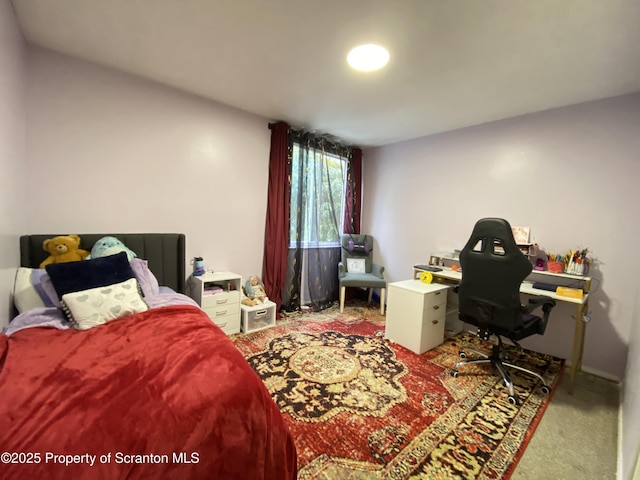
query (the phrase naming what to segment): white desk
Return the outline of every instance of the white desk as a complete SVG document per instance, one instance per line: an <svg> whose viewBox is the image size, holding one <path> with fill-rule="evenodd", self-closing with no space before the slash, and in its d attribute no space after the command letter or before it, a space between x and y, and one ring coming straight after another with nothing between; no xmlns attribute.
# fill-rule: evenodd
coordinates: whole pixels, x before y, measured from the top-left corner
<svg viewBox="0 0 640 480"><path fill-rule="evenodd" d="M520 292L527 295L538 296L547 296L559 302L574 304L576 308L574 336L570 378L568 392L573 394L577 372L581 370L584 348L584 342L586 330L586 324L583 320L584 313L588 311L589 292L592 278L559 273L555 273L534 270L521 285ZM558 295L552 291L533 288L533 278L538 278L541 282L557 284L570 284L582 289L584 293L581 299ZM434 282L456 286L462 278L462 271L442 267L442 271L432 273ZM423 270L414 267L414 279L419 278Z"/></svg>

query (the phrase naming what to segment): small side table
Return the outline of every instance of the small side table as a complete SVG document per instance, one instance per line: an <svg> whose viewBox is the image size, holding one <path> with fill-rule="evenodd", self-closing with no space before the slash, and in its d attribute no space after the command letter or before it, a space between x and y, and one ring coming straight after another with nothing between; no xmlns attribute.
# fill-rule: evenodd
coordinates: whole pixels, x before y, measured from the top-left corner
<svg viewBox="0 0 640 480"><path fill-rule="evenodd" d="M272 327L276 325L276 304L269 300L262 303L259 302L256 306L248 306L241 303L241 329L243 333L248 333Z"/></svg>

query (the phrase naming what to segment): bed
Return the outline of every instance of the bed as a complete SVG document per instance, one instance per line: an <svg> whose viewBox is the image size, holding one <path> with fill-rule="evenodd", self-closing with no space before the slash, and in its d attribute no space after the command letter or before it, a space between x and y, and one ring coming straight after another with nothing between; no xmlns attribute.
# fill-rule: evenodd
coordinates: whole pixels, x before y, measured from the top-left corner
<svg viewBox="0 0 640 480"><path fill-rule="evenodd" d="M133 277L114 283L67 292L61 305L24 306L0 336L0 453L0 477L4 479L42 478L53 479L295 479L297 474L296 449L288 427L261 381L229 339L192 300L182 294L185 277L185 235L168 234L80 234L83 249L91 250L92 243L107 235L118 237L139 256L134 263L123 253L89 261L73 262L47 272L46 277L37 267L48 254L41 249L43 240L57 235L32 235L20 237L21 270L53 283L57 294L60 286L100 267L111 274L126 269L122 259L130 265L136 263ZM118 289L144 303L123 316L111 318L113 307L108 314L92 295L103 295L107 306ZM103 316L108 318L101 324L88 323ZM123 290L134 283L138 288Z"/></svg>

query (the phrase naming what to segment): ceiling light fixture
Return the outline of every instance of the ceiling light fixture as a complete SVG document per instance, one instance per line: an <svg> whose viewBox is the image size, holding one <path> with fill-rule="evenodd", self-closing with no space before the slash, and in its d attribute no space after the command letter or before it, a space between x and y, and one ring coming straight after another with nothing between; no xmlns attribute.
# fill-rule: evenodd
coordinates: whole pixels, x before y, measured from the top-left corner
<svg viewBox="0 0 640 480"><path fill-rule="evenodd" d="M353 48L349 53L347 57L347 61L351 67L357 70L366 72L378 70L386 65L389 60L389 52L382 46L374 44L365 44Z"/></svg>

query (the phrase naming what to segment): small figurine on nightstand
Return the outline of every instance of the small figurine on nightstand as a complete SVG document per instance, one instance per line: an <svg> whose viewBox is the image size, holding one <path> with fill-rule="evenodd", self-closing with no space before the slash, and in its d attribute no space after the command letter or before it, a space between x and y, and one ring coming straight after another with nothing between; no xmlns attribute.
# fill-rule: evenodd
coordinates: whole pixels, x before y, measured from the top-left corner
<svg viewBox="0 0 640 480"><path fill-rule="evenodd" d="M242 301L242 303L249 306L253 306L258 304L258 302L263 303L268 300L264 287L262 283L257 275L254 275L249 278L245 284L245 293L247 298Z"/></svg>

